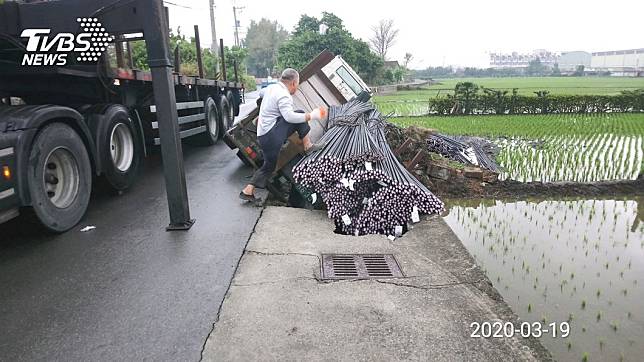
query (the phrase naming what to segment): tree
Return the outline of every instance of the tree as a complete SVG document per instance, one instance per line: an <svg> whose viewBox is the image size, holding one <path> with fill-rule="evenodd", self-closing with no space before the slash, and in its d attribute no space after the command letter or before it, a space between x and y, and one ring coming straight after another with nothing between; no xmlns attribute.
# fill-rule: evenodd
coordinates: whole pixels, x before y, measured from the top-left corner
<svg viewBox="0 0 644 362"><path fill-rule="evenodd" d="M404 57L404 68L407 69L408 69L409 64L413 58L413 55L411 53L407 52Z"/></svg>
<svg viewBox="0 0 644 362"><path fill-rule="evenodd" d="M572 74L575 76L583 76L584 74L585 66L583 65L577 65L575 72Z"/></svg>
<svg viewBox="0 0 644 362"><path fill-rule="evenodd" d="M392 72L393 80L397 83L399 83L403 81L406 74L407 74L406 69L406 68L401 67L397 67L392 70Z"/></svg>
<svg viewBox="0 0 644 362"><path fill-rule="evenodd" d="M541 62L539 57L536 57L534 60L530 61L528 66L525 72L529 75L542 75L544 71L544 67L542 63Z"/></svg>
<svg viewBox="0 0 644 362"><path fill-rule="evenodd" d="M386 60L387 53L394 44L396 40L399 30L394 28L394 23L392 19L387 20L383 19L375 26L372 26L371 29L373 34L369 41L371 46L375 53L379 55L382 60Z"/></svg>
<svg viewBox="0 0 644 362"><path fill-rule="evenodd" d="M473 109L473 101L476 99L479 88L479 86L472 82L458 82L455 87L454 93L454 97L459 103L462 107L463 113L467 114L471 114Z"/></svg>
<svg viewBox="0 0 644 362"><path fill-rule="evenodd" d="M547 90L542 90L533 92L536 95L540 102L541 106L541 113L548 113L548 105L549 103L548 96L550 92Z"/></svg>
<svg viewBox="0 0 644 362"><path fill-rule="evenodd" d="M494 108L495 114L504 114L506 106L508 90L499 90L487 88L483 88L485 95L487 101L492 108Z"/></svg>
<svg viewBox="0 0 644 362"><path fill-rule="evenodd" d="M184 75L198 75L198 70L195 41L193 37L187 38L177 30L177 34L170 32L169 47L170 51L174 52L175 47L179 47L180 63L180 73ZM234 46L232 48L224 47L224 53L226 61L226 71L227 79L234 80L234 62L237 61L239 81L251 89L255 89L255 82L254 78L248 75L243 64L247 54L247 49ZM146 47L144 41L136 41L131 43L133 58L134 68L145 70L149 70ZM221 79L220 74L215 74L215 61L220 61L209 48L202 49L202 58L205 76L212 79L216 78Z"/></svg>
<svg viewBox="0 0 644 362"><path fill-rule="evenodd" d="M320 20L314 17L306 15L302 15L300 19L297 24L293 33L293 37L301 36L303 34L307 32L316 32L319 30Z"/></svg>
<svg viewBox="0 0 644 362"><path fill-rule="evenodd" d="M259 22L251 21L245 40L246 48L248 51L248 55L246 59L246 64L250 73L260 77L266 77L275 72L275 67L277 63L277 53L280 46L288 37L288 32L280 25L276 21L272 22L270 20L262 18Z"/></svg>
<svg viewBox="0 0 644 362"><path fill-rule="evenodd" d="M301 17L290 39L282 44L278 51L278 64L279 68L291 67L300 70L321 52L326 49L337 55L341 55L366 82L373 82L383 63L369 48L368 44L361 40L354 38L344 27L341 19L333 14L324 12L321 19L305 15ZM320 23L329 26L326 34L319 34Z"/></svg>

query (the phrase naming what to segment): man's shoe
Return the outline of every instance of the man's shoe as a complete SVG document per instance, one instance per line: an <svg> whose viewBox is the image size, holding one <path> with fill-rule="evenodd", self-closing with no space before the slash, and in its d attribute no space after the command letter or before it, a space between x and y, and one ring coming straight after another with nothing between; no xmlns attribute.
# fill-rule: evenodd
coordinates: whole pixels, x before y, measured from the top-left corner
<svg viewBox="0 0 644 362"><path fill-rule="evenodd" d="M239 198L245 201L254 202L258 202L256 201L260 200L253 195L248 195L241 191L239 195Z"/></svg>

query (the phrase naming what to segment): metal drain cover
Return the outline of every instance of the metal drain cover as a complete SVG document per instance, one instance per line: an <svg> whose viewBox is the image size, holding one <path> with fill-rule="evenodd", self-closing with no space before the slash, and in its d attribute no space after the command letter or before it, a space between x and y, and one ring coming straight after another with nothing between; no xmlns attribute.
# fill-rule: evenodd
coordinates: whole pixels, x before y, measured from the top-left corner
<svg viewBox="0 0 644 362"><path fill-rule="evenodd" d="M368 279L391 278L400 278L404 276L396 260L392 254L322 254L322 279Z"/></svg>

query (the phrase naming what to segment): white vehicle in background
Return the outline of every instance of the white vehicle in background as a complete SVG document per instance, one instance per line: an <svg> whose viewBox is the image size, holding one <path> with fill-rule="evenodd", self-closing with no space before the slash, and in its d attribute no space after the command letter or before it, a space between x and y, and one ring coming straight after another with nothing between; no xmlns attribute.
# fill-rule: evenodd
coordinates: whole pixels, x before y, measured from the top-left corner
<svg viewBox="0 0 644 362"><path fill-rule="evenodd" d="M366 84L348 64L344 60L340 55L338 55L326 65L322 69L322 71L333 84L342 94L346 99L348 101L354 98L363 91L372 92Z"/></svg>

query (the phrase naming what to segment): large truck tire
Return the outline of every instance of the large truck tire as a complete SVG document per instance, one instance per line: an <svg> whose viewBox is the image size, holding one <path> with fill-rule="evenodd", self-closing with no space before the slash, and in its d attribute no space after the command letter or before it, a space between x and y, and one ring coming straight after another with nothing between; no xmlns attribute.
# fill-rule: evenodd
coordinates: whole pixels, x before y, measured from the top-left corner
<svg viewBox="0 0 644 362"><path fill-rule="evenodd" d="M53 232L60 233L68 230L77 224L85 214L89 203L92 185L92 170L87 150L81 138L73 128L63 123L53 123L44 127L36 137L31 149L28 162L28 183L33 209L37 217L45 228Z"/></svg>
<svg viewBox="0 0 644 362"><path fill-rule="evenodd" d="M234 122L234 118L230 104L226 96L221 95L219 101L219 110L221 114L221 122L224 132L222 132L222 135L231 128L233 127Z"/></svg>
<svg viewBox="0 0 644 362"><path fill-rule="evenodd" d="M105 110L103 120L98 126L97 139L98 151L101 162L103 174L110 186L116 190L121 191L129 188L134 184L138 176L138 172L143 160L143 146L141 140L134 122L130 117L127 108L121 105L111 105Z"/></svg>
<svg viewBox="0 0 644 362"><path fill-rule="evenodd" d="M240 105L235 96L233 92L229 90L226 94L226 97L229 103L231 110L231 115L233 118L239 115L240 109Z"/></svg>
<svg viewBox="0 0 644 362"><path fill-rule="evenodd" d="M200 140L203 144L208 145L213 145L217 143L218 139L222 137L223 135L219 113L217 106L214 100L210 96L205 100L204 107L206 132L200 135Z"/></svg>

